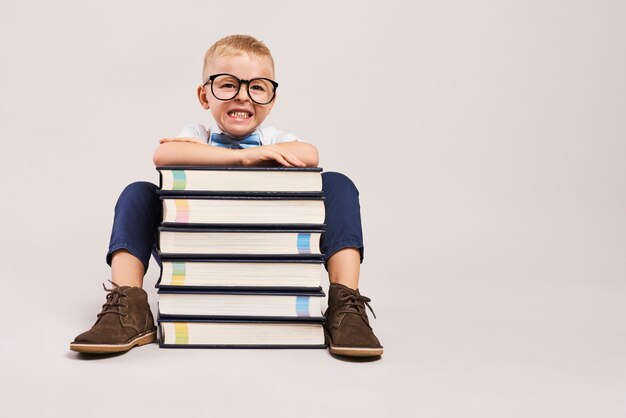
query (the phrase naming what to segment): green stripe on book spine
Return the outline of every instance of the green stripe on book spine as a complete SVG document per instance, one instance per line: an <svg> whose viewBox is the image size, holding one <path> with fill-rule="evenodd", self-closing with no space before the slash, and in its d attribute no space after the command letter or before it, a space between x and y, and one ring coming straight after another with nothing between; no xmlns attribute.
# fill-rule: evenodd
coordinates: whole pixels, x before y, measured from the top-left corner
<svg viewBox="0 0 626 418"><path fill-rule="evenodd" d="M187 345L189 342L189 336L188 327L186 323L182 323L176 322L175 324L174 322L175 330L175 342L176 344Z"/></svg>
<svg viewBox="0 0 626 418"><path fill-rule="evenodd" d="M186 263L182 262L172 262L172 285L183 285L185 281L186 271Z"/></svg>
<svg viewBox="0 0 626 418"><path fill-rule="evenodd" d="M173 190L185 190L186 188L186 172L183 170L172 170L173 178Z"/></svg>

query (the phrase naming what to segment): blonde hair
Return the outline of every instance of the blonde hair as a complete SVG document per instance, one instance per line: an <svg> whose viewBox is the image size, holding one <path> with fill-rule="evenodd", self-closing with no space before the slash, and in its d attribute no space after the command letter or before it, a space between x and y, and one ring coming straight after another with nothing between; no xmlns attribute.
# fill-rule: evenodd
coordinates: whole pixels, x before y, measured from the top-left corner
<svg viewBox="0 0 626 418"><path fill-rule="evenodd" d="M274 61L269 49L264 43L249 35L230 35L219 40L212 45L205 53L202 77L202 82L206 82L209 76L208 71L209 66L216 58L224 56L236 56L244 53L259 57L269 57L273 73L274 71Z"/></svg>

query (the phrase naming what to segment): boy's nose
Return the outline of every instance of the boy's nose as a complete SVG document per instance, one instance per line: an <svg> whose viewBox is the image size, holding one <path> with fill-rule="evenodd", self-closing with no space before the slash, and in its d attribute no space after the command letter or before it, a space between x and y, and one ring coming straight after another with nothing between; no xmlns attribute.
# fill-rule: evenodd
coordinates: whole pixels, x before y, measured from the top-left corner
<svg viewBox="0 0 626 418"><path fill-rule="evenodd" d="M245 101L250 99L247 90L247 86L245 83L241 83L239 90L236 96L235 97L236 100L241 101Z"/></svg>

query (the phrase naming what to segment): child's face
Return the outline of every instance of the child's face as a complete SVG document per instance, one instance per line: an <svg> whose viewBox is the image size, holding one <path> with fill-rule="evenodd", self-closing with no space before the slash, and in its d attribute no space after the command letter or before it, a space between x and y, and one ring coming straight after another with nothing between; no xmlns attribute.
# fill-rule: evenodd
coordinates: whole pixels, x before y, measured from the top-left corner
<svg viewBox="0 0 626 418"><path fill-rule="evenodd" d="M210 109L212 116L223 131L235 137L245 136L252 132L265 120L272 108L275 100L265 105L260 105L252 101L248 95L247 84L242 83L238 93L233 99L226 101L219 100L211 93L211 82L198 88L198 97L202 106L206 109ZM265 78L274 79L271 61L268 57L262 57L252 56L244 53L236 56L225 56L219 57L209 66L209 75L225 73L230 74L241 80L249 80L255 78Z"/></svg>

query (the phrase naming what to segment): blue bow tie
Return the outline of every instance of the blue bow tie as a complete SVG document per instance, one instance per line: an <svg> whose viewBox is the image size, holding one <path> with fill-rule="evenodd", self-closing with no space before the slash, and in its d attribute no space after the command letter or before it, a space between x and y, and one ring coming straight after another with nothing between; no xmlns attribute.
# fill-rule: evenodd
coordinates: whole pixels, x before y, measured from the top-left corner
<svg viewBox="0 0 626 418"><path fill-rule="evenodd" d="M246 137L239 139L237 139L227 134L223 133L212 133L210 139L209 144L226 148L233 149L242 149L249 148L262 145L258 134L254 133Z"/></svg>

